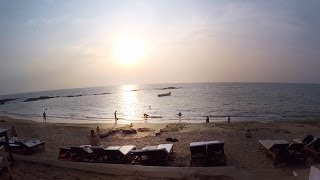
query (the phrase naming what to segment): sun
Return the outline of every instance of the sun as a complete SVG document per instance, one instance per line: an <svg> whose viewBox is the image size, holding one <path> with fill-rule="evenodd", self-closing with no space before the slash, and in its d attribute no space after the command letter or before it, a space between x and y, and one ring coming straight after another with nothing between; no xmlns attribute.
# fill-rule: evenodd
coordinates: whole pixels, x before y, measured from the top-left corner
<svg viewBox="0 0 320 180"><path fill-rule="evenodd" d="M144 57L145 53L145 47L142 41L136 38L130 37L125 37L116 42L114 49L114 56L117 62L121 64L128 65L135 64Z"/></svg>

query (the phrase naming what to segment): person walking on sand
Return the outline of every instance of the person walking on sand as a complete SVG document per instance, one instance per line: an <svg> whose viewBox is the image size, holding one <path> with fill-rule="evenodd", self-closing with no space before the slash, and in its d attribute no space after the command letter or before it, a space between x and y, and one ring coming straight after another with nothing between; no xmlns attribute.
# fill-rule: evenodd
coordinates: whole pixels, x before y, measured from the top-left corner
<svg viewBox="0 0 320 180"><path fill-rule="evenodd" d="M116 125L118 120L117 115L117 110L115 110L114 115L115 121L115 123Z"/></svg>
<svg viewBox="0 0 320 180"><path fill-rule="evenodd" d="M46 122L46 114L44 110L43 115L43 122Z"/></svg>
<svg viewBox="0 0 320 180"><path fill-rule="evenodd" d="M89 137L89 141L91 146L100 146L100 142L98 137L95 133L94 130L91 130L91 133Z"/></svg>
<svg viewBox="0 0 320 180"><path fill-rule="evenodd" d="M231 120L229 115L228 118L227 123L229 124Z"/></svg>

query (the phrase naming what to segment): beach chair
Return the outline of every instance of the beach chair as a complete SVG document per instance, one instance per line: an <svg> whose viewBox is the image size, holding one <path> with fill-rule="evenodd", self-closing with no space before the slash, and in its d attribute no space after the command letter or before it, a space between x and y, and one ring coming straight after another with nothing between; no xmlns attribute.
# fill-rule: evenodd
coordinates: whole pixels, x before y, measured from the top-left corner
<svg viewBox="0 0 320 180"><path fill-rule="evenodd" d="M311 165L315 162L313 161L320 160L320 138L316 138L315 140L311 142L307 145L304 148L304 150L307 155L308 156L306 160L306 164Z"/></svg>
<svg viewBox="0 0 320 180"><path fill-rule="evenodd" d="M192 166L194 161L201 159L205 159L207 154L207 146L205 142L203 141L201 142L194 142L190 143L191 162L191 166Z"/></svg>
<svg viewBox="0 0 320 180"><path fill-rule="evenodd" d="M74 147L70 147L71 153L71 159L77 161L90 161L95 158L95 154L94 153L90 147L90 145L81 145L83 146Z"/></svg>
<svg viewBox="0 0 320 180"><path fill-rule="evenodd" d="M289 160L293 161L295 160L299 160L299 159L303 161L304 162L306 162L307 154L305 152L304 147L308 144L304 143L295 143L297 142L293 143L289 144L289 145L286 149L289 155Z"/></svg>
<svg viewBox="0 0 320 180"><path fill-rule="evenodd" d="M226 156L224 152L224 144L223 142L215 141L208 141L206 142L207 148L207 156L209 161L212 160L217 161L221 161L221 159L223 163L221 164L226 165Z"/></svg>
<svg viewBox="0 0 320 180"><path fill-rule="evenodd" d="M95 156L95 160L99 160L97 159L104 161L105 161L107 157L106 150L106 149L100 146L92 146L90 147L93 152L94 153L96 157Z"/></svg>
<svg viewBox="0 0 320 180"><path fill-rule="evenodd" d="M0 150L0 166L5 166L7 169L9 173L11 178L13 178L12 172L9 164L7 156L3 145L2 147L1 145Z"/></svg>
<svg viewBox="0 0 320 180"><path fill-rule="evenodd" d="M289 145L289 142L285 140L259 140L258 142L259 144L259 148L260 150L265 149L266 151L266 156L271 158L273 162L274 165L278 163L281 160L288 157L288 153L287 149Z"/></svg>
<svg viewBox="0 0 320 180"><path fill-rule="evenodd" d="M152 146L147 146L143 148L140 150L133 150L129 153L135 157L133 161L132 160L132 164L136 164L140 162L140 163L144 161L144 162L154 164L166 164L169 158L173 152L173 144L158 144L160 145Z"/></svg>
<svg viewBox="0 0 320 180"><path fill-rule="evenodd" d="M127 155L129 155L131 150L135 150L136 148L136 146L132 145L127 145L123 146L109 146L109 147L105 149L105 154L107 159L105 160L110 161L111 161L116 163L121 162L131 161L130 157Z"/></svg>
<svg viewBox="0 0 320 180"><path fill-rule="evenodd" d="M170 156L173 152L173 144L160 144L154 149L150 149L146 151L146 156L148 157L149 161L152 161L157 163L161 163L165 164Z"/></svg>
<svg viewBox="0 0 320 180"><path fill-rule="evenodd" d="M293 139L294 142L299 143L303 143L308 144L315 140L315 137L312 135L307 135L307 136L303 138L299 138Z"/></svg>
<svg viewBox="0 0 320 180"><path fill-rule="evenodd" d="M45 149L45 142L40 140L23 140L25 141L16 140L15 143L23 154L36 152L37 151L41 149L44 151Z"/></svg>
<svg viewBox="0 0 320 180"><path fill-rule="evenodd" d="M200 142L194 142L190 143L191 162L191 166L193 166L194 162L197 161L204 161L207 163L215 162L216 163L222 161L222 165L226 165L226 156L224 152L224 142L216 141L202 141Z"/></svg>

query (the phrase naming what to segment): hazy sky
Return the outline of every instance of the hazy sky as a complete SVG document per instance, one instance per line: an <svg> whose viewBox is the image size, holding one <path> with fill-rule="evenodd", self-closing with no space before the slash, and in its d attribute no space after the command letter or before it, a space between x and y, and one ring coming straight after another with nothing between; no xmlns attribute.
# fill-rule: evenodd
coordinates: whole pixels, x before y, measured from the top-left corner
<svg viewBox="0 0 320 180"><path fill-rule="evenodd" d="M252 1L195 0L191 1L185 0L137 1L107 0L99 1L75 0L61 1L55 0L31 1L0 0L0 94L57 89L128 84L142 84L188 82L289 82L320 83L320 1L316 0L303 1L299 0L275 1L270 0ZM128 65L120 64L114 54L115 45L121 40L129 43L128 39L133 39L144 44L143 55L135 64Z"/></svg>

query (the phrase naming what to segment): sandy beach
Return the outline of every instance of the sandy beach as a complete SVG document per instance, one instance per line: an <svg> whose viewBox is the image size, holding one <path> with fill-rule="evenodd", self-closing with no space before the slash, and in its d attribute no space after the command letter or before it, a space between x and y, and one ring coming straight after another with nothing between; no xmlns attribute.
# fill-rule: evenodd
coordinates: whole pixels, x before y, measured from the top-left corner
<svg viewBox="0 0 320 180"><path fill-rule="evenodd" d="M253 173L262 174L266 179L276 177L291 177L294 170L299 169L306 169L309 167L302 163L292 164L281 164L274 166L271 160L266 158L264 151L259 150L258 145L258 140L265 139L283 139L292 142L292 139L302 137L312 133L315 136L319 135L320 123L316 120L288 120L284 121L269 121L259 122L255 121L241 122L232 122L228 124L224 122L191 124L182 123L170 124L153 124L147 123L133 124L132 128L139 131L134 134L126 134L119 131L99 140L104 147L115 145L126 145L130 144L135 145L138 149L148 145L155 145L163 143L168 143L165 139L169 137L178 139L178 142L174 142L174 153L167 166L182 167L190 166L190 158L189 143L197 141L216 140L225 141L225 153L227 157L227 165L241 168ZM77 146L89 143L88 137L90 130L99 126L102 131L113 129L128 129L130 125L98 124L65 124L41 123L25 120L13 119L6 117L0 117L0 128L9 128L13 126L17 129L19 138L40 139L46 142L45 147L45 151L41 151L33 154L31 156L44 158L57 159L59 147L64 147ZM45 172L54 167L49 167L38 165L32 165L41 170L37 172L28 173L28 163L18 163L13 169L16 177L28 176L28 174L32 174L31 178L36 177L43 178ZM64 179L77 179L78 176L86 179L86 173L64 173L58 169L55 173L45 175L50 178L58 176ZM245 138L246 129L250 129L252 133L252 138ZM78 174L74 177L72 174ZM99 177L90 175L90 177ZM102 176L101 178L109 178Z"/></svg>

